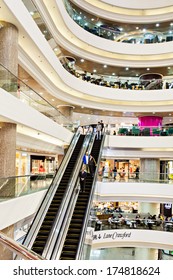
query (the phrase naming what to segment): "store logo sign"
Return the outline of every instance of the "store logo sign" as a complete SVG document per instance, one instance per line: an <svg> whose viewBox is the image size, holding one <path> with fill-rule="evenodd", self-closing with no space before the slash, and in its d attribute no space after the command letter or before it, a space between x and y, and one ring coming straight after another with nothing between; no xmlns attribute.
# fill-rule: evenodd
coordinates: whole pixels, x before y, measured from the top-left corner
<svg viewBox="0 0 173 280"><path fill-rule="evenodd" d="M126 232L120 233L116 231L112 232L99 232L101 233L97 232L99 233L94 232L93 238L93 242L95 240L103 241L101 240L109 240L107 239L111 240L122 239L127 239L131 237L131 232L126 233L128 232Z"/></svg>

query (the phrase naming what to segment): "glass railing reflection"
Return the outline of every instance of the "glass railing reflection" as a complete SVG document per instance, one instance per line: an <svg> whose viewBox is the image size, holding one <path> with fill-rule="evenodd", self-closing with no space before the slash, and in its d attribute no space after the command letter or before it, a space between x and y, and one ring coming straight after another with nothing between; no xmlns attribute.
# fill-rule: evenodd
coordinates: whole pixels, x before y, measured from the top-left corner
<svg viewBox="0 0 173 280"><path fill-rule="evenodd" d="M169 125L153 126L144 126L132 125L120 126L116 126L113 124L105 124L105 131L107 135L120 136L151 136L155 137L160 136L173 136L173 126Z"/></svg>
<svg viewBox="0 0 173 280"><path fill-rule="evenodd" d="M14 96L19 99L24 103L32 107L41 113L50 118L59 124L60 124L71 130L73 130L73 125L69 119L64 116L61 112L59 112L57 108L53 106L53 105L34 90L25 84L24 82L14 75L7 69L1 64L0 65L0 87Z"/></svg>
<svg viewBox="0 0 173 280"><path fill-rule="evenodd" d="M172 89L173 87L173 77L164 77L161 79L142 79L139 77L120 77L113 75L107 75L96 73L91 73L87 71L83 70L76 65L74 64L70 64L67 59L63 61L61 59L61 62L64 68L71 74L77 78L90 83L100 86L108 87L116 89L137 90L161 90ZM151 75L152 77L152 72Z"/></svg>
<svg viewBox="0 0 173 280"><path fill-rule="evenodd" d="M0 178L0 200L4 200L21 196L33 193L42 190L47 189L50 185L53 179L54 178L46 178L46 175L27 175L25 176L19 176L3 178Z"/></svg>
<svg viewBox="0 0 173 280"><path fill-rule="evenodd" d="M94 16L92 19L92 15L89 17L85 15L84 11L75 8L70 1L64 0L64 4L69 15L75 22L85 30L97 36L110 40L117 42L136 44L144 44L161 43L166 42L173 41L173 34L172 25L168 28L162 28L162 30L156 29L154 30L146 27L144 28L139 28L129 31L125 31L127 30L122 31L122 28L117 26L117 23L104 23L104 20L97 17L97 21L95 24Z"/></svg>
<svg viewBox="0 0 173 280"><path fill-rule="evenodd" d="M108 171L100 173L100 171L98 177L98 181L107 183L112 182L120 182L139 183L156 183L173 184L173 174L169 173L151 172L145 172L141 171L137 172L129 172L125 170L121 169L118 169L117 172Z"/></svg>

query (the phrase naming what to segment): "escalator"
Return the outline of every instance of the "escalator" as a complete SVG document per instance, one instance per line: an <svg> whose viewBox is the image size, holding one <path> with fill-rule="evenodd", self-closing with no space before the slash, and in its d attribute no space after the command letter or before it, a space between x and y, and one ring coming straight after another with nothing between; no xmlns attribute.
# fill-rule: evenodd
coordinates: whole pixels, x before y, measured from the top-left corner
<svg viewBox="0 0 173 280"><path fill-rule="evenodd" d="M37 254L42 255L45 246L50 232L55 219L65 193L71 176L72 175L75 164L81 149L84 141L85 135L80 135L80 136L74 150L68 163L64 173L57 189L47 212L45 216L41 226L34 242L32 246L32 250L37 253Z"/></svg>
<svg viewBox="0 0 173 280"><path fill-rule="evenodd" d="M74 209L72 217L66 237L60 258L62 260L74 260L76 259L76 255L78 248L79 243L82 230L84 221L86 215L86 211L88 203L91 194L93 182L94 177L93 179L89 173L86 179L85 192L80 192ZM91 154L95 159L97 163L98 159L102 140L95 140L92 149Z"/></svg>

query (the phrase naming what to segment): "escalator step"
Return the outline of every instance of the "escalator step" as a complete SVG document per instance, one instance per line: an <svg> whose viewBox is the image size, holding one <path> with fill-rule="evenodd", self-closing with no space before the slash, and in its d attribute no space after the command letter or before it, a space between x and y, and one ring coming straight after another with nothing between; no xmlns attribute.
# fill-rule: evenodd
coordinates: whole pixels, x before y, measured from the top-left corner
<svg viewBox="0 0 173 280"><path fill-rule="evenodd" d="M73 227L69 228L68 233L70 234L73 233L71 234L76 233L80 233L81 232L81 228L71 228Z"/></svg>
<svg viewBox="0 0 173 280"><path fill-rule="evenodd" d="M63 250L66 251L73 251L77 249L77 243L76 245L72 244L66 244L68 245L64 245Z"/></svg>
<svg viewBox="0 0 173 280"><path fill-rule="evenodd" d="M80 240L74 239L66 239L65 242L66 245L77 245L79 241Z"/></svg>
<svg viewBox="0 0 173 280"><path fill-rule="evenodd" d="M74 256L75 258L76 254L76 250L74 251L62 251L61 257L62 256L63 257L64 256L68 257L69 256Z"/></svg>

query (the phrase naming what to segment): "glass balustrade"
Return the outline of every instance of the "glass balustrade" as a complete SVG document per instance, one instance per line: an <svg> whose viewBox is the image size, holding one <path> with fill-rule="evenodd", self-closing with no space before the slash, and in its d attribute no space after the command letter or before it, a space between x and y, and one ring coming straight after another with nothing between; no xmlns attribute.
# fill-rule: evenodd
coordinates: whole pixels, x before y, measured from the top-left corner
<svg viewBox="0 0 173 280"><path fill-rule="evenodd" d="M142 79L139 77L120 77L112 75L105 75L97 73L91 73L87 71L82 70L81 68L74 64L72 66L69 62L68 64L68 59L64 60L60 60L63 66L69 73L78 78L84 81L89 82L96 85L101 86L117 89L136 90L161 90L172 89L173 87L173 78L172 76L168 77L169 76L158 79L152 78L154 79Z"/></svg>
<svg viewBox="0 0 173 280"><path fill-rule="evenodd" d="M0 201L3 201L9 199L18 197L40 191L48 188L52 182L53 178L46 178L46 175L42 174L40 175L32 175L20 176L0 178Z"/></svg>
<svg viewBox="0 0 173 280"><path fill-rule="evenodd" d="M15 76L7 69L1 64L0 65L0 87L22 101L23 103L28 105L32 107L36 110L53 120L59 124L62 125L70 130L73 130L73 125L69 119L67 118L55 107L53 105L34 90L17 77Z"/></svg>
<svg viewBox="0 0 173 280"><path fill-rule="evenodd" d="M112 182L117 183L121 182L132 183L150 183L173 184L173 175L172 173L168 174L169 173L151 172L145 172L139 171L137 175L136 172L128 172L121 170L117 170L116 175L113 174L113 172L108 172L101 174L98 175L98 181L106 183L110 183Z"/></svg>
<svg viewBox="0 0 173 280"><path fill-rule="evenodd" d="M140 28L137 26L130 28L133 29L129 31L129 24L128 27L128 31L124 30L122 32L122 27L117 26L121 23L114 22L114 23L109 22L109 23L104 22L104 19L99 18L91 15L86 14L85 11L81 10L77 7L77 9L69 0L64 0L64 4L69 15L75 22L85 30L97 36L110 40L117 42L136 44L144 44L161 43L166 42L173 41L173 31L171 23L169 27L160 29L156 26L155 29L150 27L150 25L147 29L147 24L145 24L145 28Z"/></svg>
<svg viewBox="0 0 173 280"><path fill-rule="evenodd" d="M150 136L154 137L163 136L173 136L173 127L171 123L170 124L159 126L145 126L131 125L119 126L112 124L105 124L105 132L107 135L116 136Z"/></svg>

